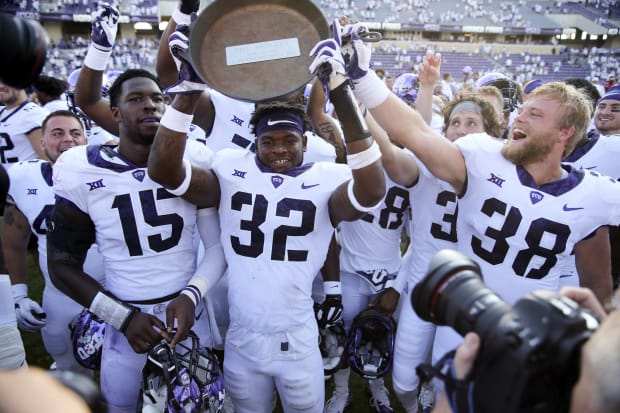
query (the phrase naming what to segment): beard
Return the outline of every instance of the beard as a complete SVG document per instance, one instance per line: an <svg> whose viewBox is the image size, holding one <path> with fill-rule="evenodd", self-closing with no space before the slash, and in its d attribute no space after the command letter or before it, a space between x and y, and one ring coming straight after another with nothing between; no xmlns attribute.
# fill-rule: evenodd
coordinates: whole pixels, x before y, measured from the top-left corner
<svg viewBox="0 0 620 413"><path fill-rule="evenodd" d="M521 166L542 161L552 150L554 145L554 141L546 137L540 137L535 140L528 140L519 145L515 145L515 142L511 139L502 147L501 152L504 158L516 165Z"/></svg>

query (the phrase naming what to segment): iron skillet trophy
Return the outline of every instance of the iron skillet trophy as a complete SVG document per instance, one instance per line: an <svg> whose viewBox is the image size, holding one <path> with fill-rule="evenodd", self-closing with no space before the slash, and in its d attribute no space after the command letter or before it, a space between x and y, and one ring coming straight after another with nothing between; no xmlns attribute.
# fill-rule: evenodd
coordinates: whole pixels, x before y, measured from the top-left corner
<svg viewBox="0 0 620 413"><path fill-rule="evenodd" d="M202 10L192 25L190 37L190 53L194 68L199 76L211 87L230 97L253 102L260 102L284 96L300 88L312 79L308 68L313 59L308 53L317 42L330 36L328 24L320 9L309 0L223 0L214 2Z"/></svg>

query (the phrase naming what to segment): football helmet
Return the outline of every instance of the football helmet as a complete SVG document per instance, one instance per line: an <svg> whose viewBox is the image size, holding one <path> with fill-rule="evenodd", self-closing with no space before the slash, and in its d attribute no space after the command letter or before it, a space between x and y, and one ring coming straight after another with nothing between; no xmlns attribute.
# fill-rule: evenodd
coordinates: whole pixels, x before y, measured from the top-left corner
<svg viewBox="0 0 620 413"><path fill-rule="evenodd" d="M418 76L412 73L405 73L400 75L395 79L392 87L392 91L400 98L404 101L409 104L413 104L416 100L419 87L419 80Z"/></svg>
<svg viewBox="0 0 620 413"><path fill-rule="evenodd" d="M347 337L343 321L342 319L337 322L324 328L319 328L319 346L323 361L324 373L327 377L346 365L346 351Z"/></svg>
<svg viewBox="0 0 620 413"><path fill-rule="evenodd" d="M385 315L373 308L368 308L359 313L353 321L349 334L347 344L348 359L350 367L357 373L363 377L369 379L374 379L379 378L389 372L392 366L396 329L396 324L393 318Z"/></svg>
<svg viewBox="0 0 620 413"><path fill-rule="evenodd" d="M89 131L93 127L93 123L89 117L78 107L75 101L75 90L78 78L80 74L81 68L78 68L71 72L67 78L68 88L66 92L66 98L69 109L77 115L82 121L84 125L86 130ZM104 73L101 85L105 85L107 81L106 75ZM102 86L102 94L105 98L107 95L107 90Z"/></svg>
<svg viewBox="0 0 620 413"><path fill-rule="evenodd" d="M69 326L71 333L71 338L74 356L77 362L82 366L86 368L96 370L100 369L102 349L103 345L105 330L105 322L87 309L83 309L72 321Z"/></svg>
<svg viewBox="0 0 620 413"><path fill-rule="evenodd" d="M110 88L118 76L124 72L120 70L110 70L112 71L105 72L104 75L102 86L102 96L104 97L108 97Z"/></svg>
<svg viewBox="0 0 620 413"><path fill-rule="evenodd" d="M148 355L146 364L143 370L142 388L140 394L138 411L144 412L189 413L196 413L200 412L215 413L221 412L225 394L223 379L217 356L208 348L201 346L198 338L194 332L190 332L189 338L172 349L165 340L151 349Z"/></svg>
<svg viewBox="0 0 620 413"><path fill-rule="evenodd" d="M503 107L505 112L512 112L518 107L521 99L520 94L520 87L517 83L500 73L492 72L480 77L476 85L478 88L484 86L494 86L498 88L502 94L503 98Z"/></svg>

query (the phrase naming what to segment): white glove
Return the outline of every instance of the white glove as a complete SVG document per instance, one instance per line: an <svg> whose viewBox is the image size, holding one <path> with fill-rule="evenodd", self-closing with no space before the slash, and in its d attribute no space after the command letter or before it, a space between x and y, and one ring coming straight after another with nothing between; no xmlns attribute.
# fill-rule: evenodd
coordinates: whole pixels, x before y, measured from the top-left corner
<svg viewBox="0 0 620 413"><path fill-rule="evenodd" d="M91 34L91 41L93 46L98 49L105 52L111 51L113 45L116 37L118 26L119 17L120 15L118 10L108 3L101 3L98 9L92 14L93 20Z"/></svg>
<svg viewBox="0 0 620 413"><path fill-rule="evenodd" d="M46 323L46 314L38 303L28 297L28 292L26 284L16 284L12 286L13 297L15 304L16 317L19 328L28 332L35 332L40 330Z"/></svg>
<svg viewBox="0 0 620 413"><path fill-rule="evenodd" d="M372 51L370 46L362 40L362 34L369 32L368 27L361 23L357 23L353 25L348 25L343 28L340 36L346 40L342 47L342 54L345 62L345 66L348 77L354 81L364 77L370 69L370 64Z"/></svg>
<svg viewBox="0 0 620 413"><path fill-rule="evenodd" d="M316 57L315 58L309 67L310 72L317 75L321 80L324 70L328 76L332 76L337 73L346 74L345 69L345 62L344 62L340 47L335 39L327 39L319 42L314 46L309 55Z"/></svg>
<svg viewBox="0 0 620 413"><path fill-rule="evenodd" d="M179 80L165 90L165 94L184 94L201 93L208 87L193 68L189 51L188 26L181 25L176 28L178 29L169 36L169 49L177 67L179 74Z"/></svg>

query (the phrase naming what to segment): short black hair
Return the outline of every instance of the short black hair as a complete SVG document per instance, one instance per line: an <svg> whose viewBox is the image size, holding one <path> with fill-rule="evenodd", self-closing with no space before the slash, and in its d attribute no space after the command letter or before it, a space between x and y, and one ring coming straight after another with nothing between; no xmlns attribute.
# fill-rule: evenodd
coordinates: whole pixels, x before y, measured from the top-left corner
<svg viewBox="0 0 620 413"><path fill-rule="evenodd" d="M126 81L133 78L139 77L143 77L148 78L154 81L158 86L162 90L163 90L162 86L158 78L154 74L147 70L141 69L128 69L119 75L114 81L110 87L108 91L109 95L109 103L111 108L117 106L120 97L122 84Z"/></svg>
<svg viewBox="0 0 620 413"><path fill-rule="evenodd" d="M593 83L585 79L581 78L567 78L562 81L565 83L573 86L583 93L589 98L592 103L593 113L596 109L597 102L601 97L600 93L596 87Z"/></svg>
<svg viewBox="0 0 620 413"><path fill-rule="evenodd" d="M33 83L33 87L36 91L40 91L45 93L50 96L56 97L60 97L68 88L68 83L61 79L50 76L40 75L35 80Z"/></svg>
<svg viewBox="0 0 620 413"><path fill-rule="evenodd" d="M256 127L260 119L270 114L274 113L291 112L301 117L303 121L303 130L306 131L312 130L312 124L305 112L305 107L301 104L283 101L271 101L273 102L257 104L255 110L252 115L250 121L251 132L256 136Z"/></svg>

